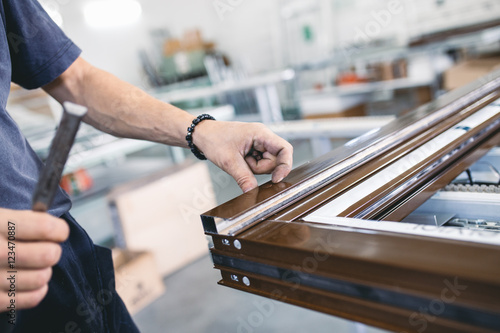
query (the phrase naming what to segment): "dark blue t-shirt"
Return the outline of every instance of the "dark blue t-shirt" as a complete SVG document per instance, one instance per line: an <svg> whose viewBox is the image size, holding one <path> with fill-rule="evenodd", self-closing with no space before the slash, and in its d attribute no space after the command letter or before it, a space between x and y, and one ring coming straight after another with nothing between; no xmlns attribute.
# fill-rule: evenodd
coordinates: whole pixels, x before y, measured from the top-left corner
<svg viewBox="0 0 500 333"><path fill-rule="evenodd" d="M48 16L37 1L31 0L0 0L0 155L0 207L14 209L31 209L32 196L42 164L21 133L15 123L6 111L6 104L10 89L11 81L16 83L27 89L38 88L54 80L68 68L77 58L82 51L70 40ZM60 188L49 212L56 216L61 216L71 208L71 202L65 193Z"/></svg>
<svg viewBox="0 0 500 333"><path fill-rule="evenodd" d="M26 88L36 88L51 82L66 70L79 56L80 51L50 19L36 0L0 0L0 207L15 209L30 209L32 196L42 164L22 135L17 126L5 110L11 80ZM69 199L60 188L49 213L63 217L70 227L70 236L62 245L62 255L58 264L52 268L52 277L50 281L48 294L37 307L17 312L15 332L35 332L39 333L62 332L137 333L138 330L115 289L113 267L110 250L95 246L86 233L67 212L72 205ZM6 319L5 313L0 313L0 331Z"/></svg>

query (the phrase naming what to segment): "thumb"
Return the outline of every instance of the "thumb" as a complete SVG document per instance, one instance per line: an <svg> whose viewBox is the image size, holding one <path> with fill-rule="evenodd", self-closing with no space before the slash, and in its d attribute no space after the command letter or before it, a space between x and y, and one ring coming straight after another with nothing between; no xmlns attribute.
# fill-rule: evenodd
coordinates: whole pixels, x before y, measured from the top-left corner
<svg viewBox="0 0 500 333"><path fill-rule="evenodd" d="M242 157L238 156L233 159L230 163L226 164L227 168L223 168L223 170L233 177L243 192L247 192L257 187L258 183L253 173L246 162Z"/></svg>

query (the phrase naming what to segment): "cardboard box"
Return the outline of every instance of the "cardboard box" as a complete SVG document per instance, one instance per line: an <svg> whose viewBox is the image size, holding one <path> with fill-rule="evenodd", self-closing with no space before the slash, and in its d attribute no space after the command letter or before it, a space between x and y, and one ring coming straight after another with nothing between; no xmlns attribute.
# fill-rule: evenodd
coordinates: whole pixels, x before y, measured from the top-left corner
<svg viewBox="0 0 500 333"><path fill-rule="evenodd" d="M9 96L8 101L9 106L17 105L21 105L23 108L35 113L50 116L52 116L52 110L49 99L50 99L49 95L40 88L32 90L27 90L15 84L11 84L10 92Z"/></svg>
<svg viewBox="0 0 500 333"><path fill-rule="evenodd" d="M332 118L355 117L359 117L366 116L366 104L364 103L359 105L355 106L349 108L338 112L334 112L328 113L329 112L318 114L308 114L303 116L304 119L313 120L327 118Z"/></svg>
<svg viewBox="0 0 500 333"><path fill-rule="evenodd" d="M367 64L368 77L368 81L383 81L392 80L400 78L404 78L408 77L408 63L406 59L401 58L390 61L383 62L371 64Z"/></svg>
<svg viewBox="0 0 500 333"><path fill-rule="evenodd" d="M163 49L164 56L171 56L178 52L182 50L181 43L181 41L177 39L167 39L169 40L165 41Z"/></svg>
<svg viewBox="0 0 500 333"><path fill-rule="evenodd" d="M421 86L423 87L418 87L415 89L416 97L417 107L431 101L433 96L432 93L432 88L429 86Z"/></svg>
<svg viewBox="0 0 500 333"><path fill-rule="evenodd" d="M202 36L200 30L196 29L191 29L193 30L188 30L184 32L182 43L182 46L185 51L190 51L201 50L204 48L204 44Z"/></svg>
<svg viewBox="0 0 500 333"><path fill-rule="evenodd" d="M381 77L380 78L381 81L393 80L395 77L394 78L393 68L393 64L390 62L384 62L379 64L380 68Z"/></svg>
<svg viewBox="0 0 500 333"><path fill-rule="evenodd" d="M113 256L115 272L116 289L130 313L134 314L163 294L165 290L163 282L159 273L152 253L148 252L136 252L115 248L113 251Z"/></svg>
<svg viewBox="0 0 500 333"><path fill-rule="evenodd" d="M195 163L189 163L168 168L158 173L113 189L108 198L110 208L115 229L115 240L118 246L129 250L140 251L144 250L151 251L154 255L160 274L164 276L178 270L191 262L208 253L208 245L199 215L217 205L207 165L201 162Z"/></svg>
<svg viewBox="0 0 500 333"><path fill-rule="evenodd" d="M500 67L500 57L492 57L490 58L486 58L470 60L460 63L445 71L444 76L444 88L448 90L452 90L467 84L479 78Z"/></svg>

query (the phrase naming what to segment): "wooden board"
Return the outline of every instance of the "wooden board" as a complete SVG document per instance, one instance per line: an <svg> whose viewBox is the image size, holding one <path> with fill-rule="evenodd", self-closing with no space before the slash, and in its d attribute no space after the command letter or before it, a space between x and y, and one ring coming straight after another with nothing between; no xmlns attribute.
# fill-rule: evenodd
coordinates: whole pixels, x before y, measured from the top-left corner
<svg viewBox="0 0 500 333"><path fill-rule="evenodd" d="M204 235L202 227L199 222L199 214L204 211L216 205L215 196L207 166L203 163L197 163L170 168L145 179L121 186L113 190L109 197L110 206L114 216L117 245L132 250L148 250L154 254L161 275L167 275L179 269L208 252L207 240Z"/></svg>

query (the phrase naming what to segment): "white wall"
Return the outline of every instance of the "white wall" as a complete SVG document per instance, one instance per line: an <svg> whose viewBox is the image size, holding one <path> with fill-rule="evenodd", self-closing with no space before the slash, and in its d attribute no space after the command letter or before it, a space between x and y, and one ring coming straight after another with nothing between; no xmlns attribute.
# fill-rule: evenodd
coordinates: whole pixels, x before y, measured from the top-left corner
<svg viewBox="0 0 500 333"><path fill-rule="evenodd" d="M82 9L87 0L52 0L59 2L59 8L64 21L64 30L83 50L83 56L93 64L106 70L131 83L142 86L146 82L139 63L138 49L152 49L151 39L149 33L150 29L167 28L175 36L181 36L186 29L200 28L206 40L215 41L219 49L229 55L231 59L241 61L257 72L280 66L280 57L276 56L279 42L279 30L275 18L277 9L275 1L258 0L258 1L243 0L236 6L226 7L227 11L216 10L213 0L140 0L143 11L141 20L129 26L116 29L97 29L89 27L84 21ZM239 1L232 0L233 5ZM220 0L227 4L227 0Z"/></svg>
<svg viewBox="0 0 500 333"><path fill-rule="evenodd" d="M353 44L366 45L378 40L390 40L400 45L405 45L409 39L423 34L500 18L500 0L480 0L474 1L464 0L362 0L285 0L288 6L300 3L317 3L318 10L311 12L303 10L302 17L293 19L299 28L301 24L308 24L321 31L317 33L322 39L315 42L320 49L319 53L327 54L334 49L341 49ZM312 57L308 54L302 54L306 48L297 51L292 48L292 52L299 53L292 62L303 62ZM299 39L299 34L295 33L295 39ZM299 43L295 40L295 45Z"/></svg>
<svg viewBox="0 0 500 333"><path fill-rule="evenodd" d="M216 0L139 0L143 8L141 21L129 26L117 29L92 29L84 23L82 8L88 0L39 0L57 4L64 20L64 30L84 51L83 56L94 64L113 73L123 79L139 86L146 86L137 53L139 49L151 49L151 39L149 33L150 29L168 28L173 35L180 36L187 29L196 27L201 29L205 39L215 41L219 49L229 55L232 60L243 63L254 72L258 72L278 68L284 65L284 60L290 52L285 45L287 39L283 37L280 5L296 2L317 2L320 9L318 14L296 20L297 26L288 31L295 31L295 40L300 40L300 24L312 24L318 45L299 48L301 53L296 62L311 60L317 52L319 57L326 56L336 46L350 42L356 37L357 28L364 30L370 21L374 21L373 11L385 10L390 0ZM443 0L439 6L437 0L400 0L405 12L392 17L389 25L382 28L380 34L374 37L394 37L401 40L416 34L500 16L500 0ZM214 4L225 5L217 10Z"/></svg>

